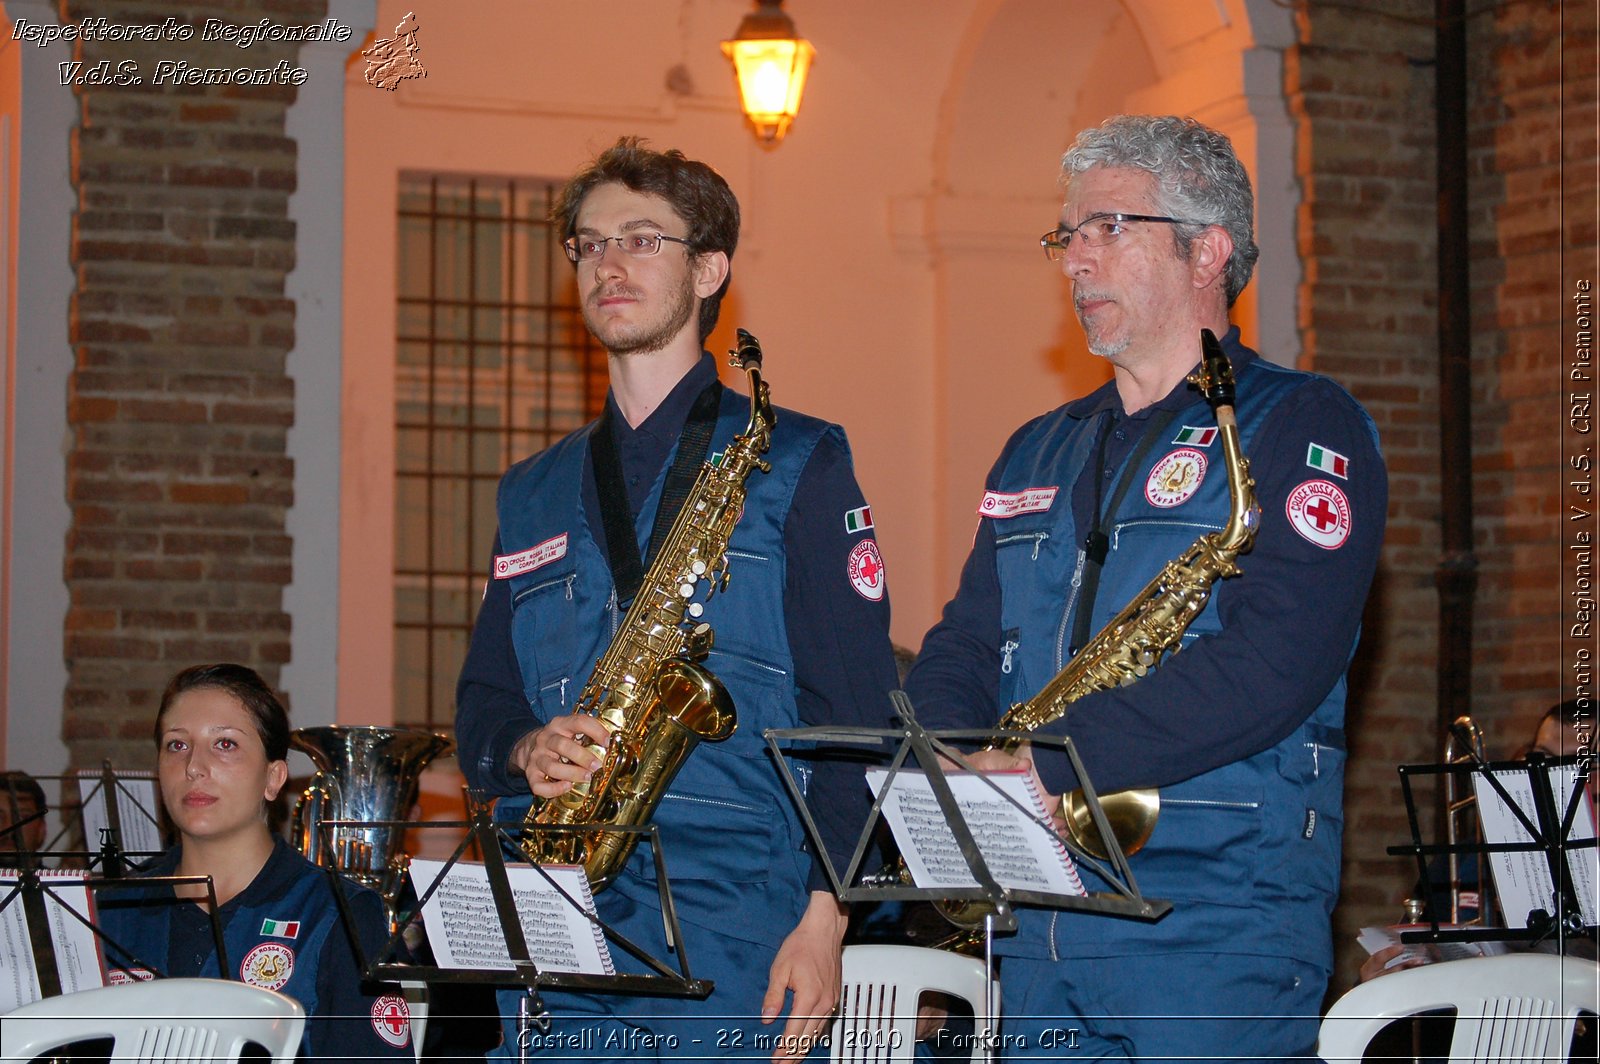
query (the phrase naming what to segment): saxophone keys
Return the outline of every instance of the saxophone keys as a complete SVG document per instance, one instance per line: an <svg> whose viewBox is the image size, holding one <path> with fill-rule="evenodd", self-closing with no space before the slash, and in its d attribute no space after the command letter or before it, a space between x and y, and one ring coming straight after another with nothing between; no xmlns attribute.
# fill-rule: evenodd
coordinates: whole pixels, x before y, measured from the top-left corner
<svg viewBox="0 0 1600 1064"><path fill-rule="evenodd" d="M686 599L690 598L694 593L694 582L686 580L679 585L678 590L679 597Z"/></svg>

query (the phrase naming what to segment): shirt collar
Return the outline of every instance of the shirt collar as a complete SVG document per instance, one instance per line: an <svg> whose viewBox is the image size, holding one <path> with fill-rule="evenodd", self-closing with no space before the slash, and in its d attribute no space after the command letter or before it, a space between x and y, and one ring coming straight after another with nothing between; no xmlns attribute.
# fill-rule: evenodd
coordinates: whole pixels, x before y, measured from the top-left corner
<svg viewBox="0 0 1600 1064"><path fill-rule="evenodd" d="M1070 417L1081 420L1109 411L1119 417L1127 415L1113 379L1086 396L1067 404L1066 411ZM1183 409L1203 400L1197 391L1183 378L1163 398L1130 416L1135 419L1144 419L1158 411L1173 411ZM1224 352L1228 357L1236 377L1250 364L1259 358L1256 352L1242 344L1239 327L1231 325L1221 341ZM1197 358L1195 365L1196 370L1200 364Z"/></svg>
<svg viewBox="0 0 1600 1064"><path fill-rule="evenodd" d="M615 438L620 446L636 439L643 435L668 444L675 444L681 434L693 405L701 393L718 378L715 358L704 350L699 360L691 367L650 415L637 427L630 426L617 405L614 395L608 391L607 406Z"/></svg>

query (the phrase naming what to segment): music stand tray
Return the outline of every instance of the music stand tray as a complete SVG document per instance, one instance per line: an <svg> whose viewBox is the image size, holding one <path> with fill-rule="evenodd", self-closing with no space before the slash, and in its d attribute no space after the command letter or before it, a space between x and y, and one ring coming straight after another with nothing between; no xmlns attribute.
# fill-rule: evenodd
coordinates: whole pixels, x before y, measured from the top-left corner
<svg viewBox="0 0 1600 1064"><path fill-rule="evenodd" d="M357 961L367 978L390 981L409 980L432 984L485 984L524 988L534 997L541 988L664 996L707 997L714 983L693 977L671 894L663 848L653 826L629 827L590 824L526 826L522 820L494 822L488 802L475 802L468 821L324 821L319 836L324 869L332 876L338 873L331 842L337 828L452 829L467 831L436 879L410 907L396 914L394 931L375 957L367 958L354 931L354 920L342 890L334 893L357 952ZM582 913L605 941L619 946L653 974L616 973L607 975L542 970L532 958L515 905L503 844L513 846L523 831L568 833L601 830L639 834L652 850L667 943L678 953L676 970L594 914ZM474 844L483 860L496 913L513 968L507 969L450 968L398 961L403 932L444 881L445 875ZM577 900L567 896L566 900L582 912Z"/></svg>
<svg viewBox="0 0 1600 1064"><path fill-rule="evenodd" d="M1419 882L1430 888L1428 857L1469 853L1477 856L1480 885L1493 873L1489 855L1500 853L1538 853L1552 883L1551 909L1530 911L1527 927L1442 927L1432 902L1432 889L1424 889L1424 917L1428 927L1401 931L1401 942L1539 941L1555 933L1581 934L1587 929L1567 854L1597 847L1597 838L1573 839L1571 834L1579 802L1586 800L1582 773L1570 796L1554 795L1546 769L1573 759L1551 759L1535 753L1520 761L1398 765L1412 843L1387 847L1388 855L1415 857ZM1450 773L1479 777L1514 816L1528 836L1528 842L1458 842L1454 844L1424 843L1411 781ZM1497 776L1506 773L1526 773L1534 804L1534 817L1529 817Z"/></svg>

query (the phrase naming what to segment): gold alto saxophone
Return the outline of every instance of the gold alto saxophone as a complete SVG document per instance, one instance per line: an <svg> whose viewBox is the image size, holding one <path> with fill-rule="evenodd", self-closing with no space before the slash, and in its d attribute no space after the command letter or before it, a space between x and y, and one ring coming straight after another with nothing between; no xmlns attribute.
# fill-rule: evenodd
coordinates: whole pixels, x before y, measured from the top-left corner
<svg viewBox="0 0 1600 1064"><path fill-rule="evenodd" d="M732 735L738 722L733 701L721 682L700 664L713 645L711 625L697 620L704 612L703 602L694 600L703 585L707 597L728 585L727 546L745 505L745 481L753 470L770 471L764 458L776 420L760 370L762 354L757 339L741 328L729 363L743 369L750 379L751 413L747 428L733 439L724 453L704 465L621 624L579 696L575 711L596 717L611 735L607 748L588 747L602 763L590 779L551 799L536 800L525 821L526 829L555 825L611 825L634 828L647 824L670 783L700 741L720 741ZM597 830L589 831L525 831L521 845L529 861L541 864L581 864L593 888L602 890L619 873L638 840L636 832Z"/></svg>
<svg viewBox="0 0 1600 1064"><path fill-rule="evenodd" d="M1177 651L1186 628L1206 607L1214 581L1240 573L1234 559L1252 546L1260 515L1247 460L1240 446L1234 406L1235 386L1231 365L1212 331L1202 330L1202 368L1189 378L1212 405L1220 432L1230 491L1230 511L1223 529L1200 536L1184 553L1171 561L1035 696L1010 708L998 725L1001 730L1031 732L1066 715L1070 704L1089 693L1129 685L1153 670L1167 654ZM1159 813L1159 794L1154 788L1127 790L1098 796L1123 853L1134 854L1149 840ZM1108 858L1080 789L1063 797L1067 836L1081 849L1103 860ZM962 927L981 926L988 902L940 904L940 912ZM1022 740L1006 740L999 748L1013 753Z"/></svg>

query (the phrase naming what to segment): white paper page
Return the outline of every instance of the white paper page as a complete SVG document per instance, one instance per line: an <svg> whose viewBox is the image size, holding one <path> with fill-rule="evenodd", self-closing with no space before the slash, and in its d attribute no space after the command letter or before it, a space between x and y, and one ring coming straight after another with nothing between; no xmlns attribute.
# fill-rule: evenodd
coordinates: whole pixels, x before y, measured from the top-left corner
<svg viewBox="0 0 1600 1064"><path fill-rule="evenodd" d="M1537 908L1553 912L1555 886L1545 853L1537 850L1488 854L1506 926L1525 929L1529 912ZM1483 774L1474 772L1473 785L1485 839L1491 843L1530 842L1534 839ZM1593 847L1567 851L1568 866L1585 926L1594 926L1600 913L1600 851ZM1531 782L1525 769L1495 770L1495 777L1532 824L1538 823ZM1558 764L1546 768L1559 815L1564 815L1568 800L1580 778L1577 764ZM1596 838L1593 805L1587 795L1581 795L1568 838L1569 842Z"/></svg>
<svg viewBox="0 0 1600 1064"><path fill-rule="evenodd" d="M0 1014L40 999L40 994L26 919L20 896L11 896L9 903L0 913ZM0 901L10 896L16 883L14 876L0 888Z"/></svg>
<svg viewBox="0 0 1600 1064"><path fill-rule="evenodd" d="M69 913L69 907L89 921L92 911L83 872L46 871L40 876L47 889L44 901L57 970L63 994L104 985L99 953L93 931ZM14 897L0 916L0 1012L39 999L40 989L21 895ZM0 899L10 895L17 883L16 870L0 869Z"/></svg>
<svg viewBox="0 0 1600 1064"><path fill-rule="evenodd" d="M489 888L487 872L481 863L458 862L423 908L424 921L437 964L444 968L507 970L514 969ZM589 974L615 974L603 933L532 867L508 866L507 870L530 956L541 971ZM596 911L583 869L573 866L545 866L543 870L591 915ZM444 867L443 861L412 859L410 867L416 889L422 895L439 878Z"/></svg>
<svg viewBox="0 0 1600 1064"><path fill-rule="evenodd" d="M116 776L121 850L131 853L157 853L163 849L158 824L158 801L153 774L146 772L119 772ZM78 773L84 801L82 811L86 845L92 851L100 846L101 830L110 826L105 790L98 771L84 770Z"/></svg>
<svg viewBox="0 0 1600 1064"><path fill-rule="evenodd" d="M983 777L962 771L945 774L958 806L995 881L1005 888L1071 895L1086 895L1074 863L1054 832L1036 822L986 785L985 779L993 782L1009 797L1042 817L1043 813L1026 773L992 773ZM899 771L882 809L917 887L969 888L977 886L924 773L919 770ZM888 769L875 768L867 770L867 782L875 796L882 791Z"/></svg>

